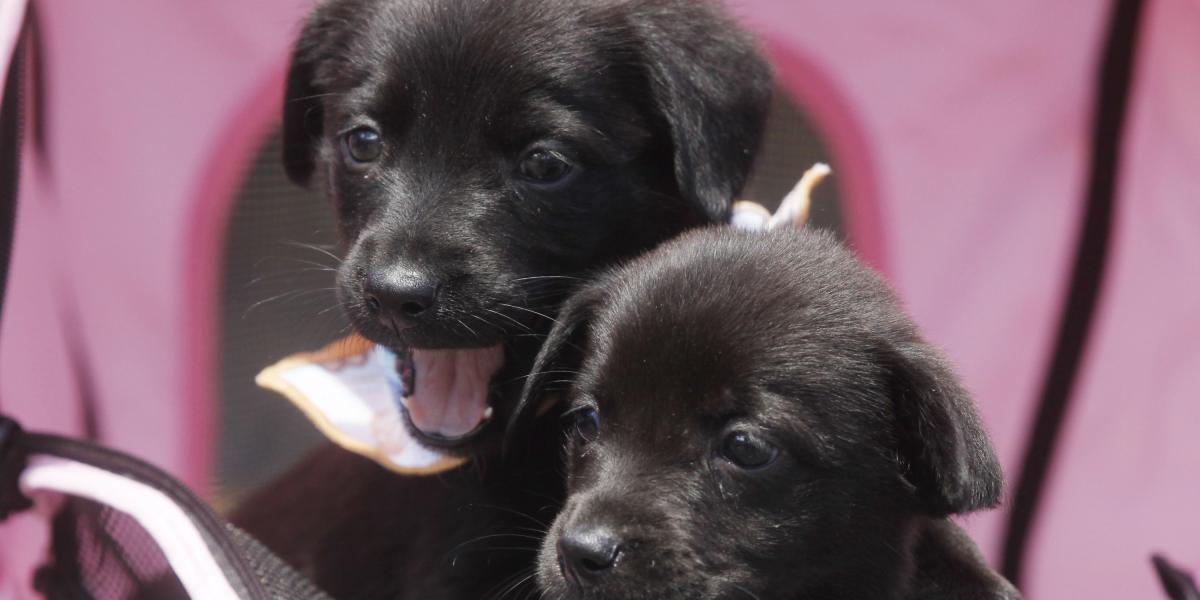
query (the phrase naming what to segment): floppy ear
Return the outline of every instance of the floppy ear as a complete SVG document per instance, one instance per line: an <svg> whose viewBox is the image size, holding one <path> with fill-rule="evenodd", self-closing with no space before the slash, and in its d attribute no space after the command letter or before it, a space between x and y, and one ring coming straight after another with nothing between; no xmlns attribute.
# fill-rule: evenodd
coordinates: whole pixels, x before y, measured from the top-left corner
<svg viewBox="0 0 1200 600"><path fill-rule="evenodd" d="M904 477L915 486L918 499L929 514L936 516L962 513L997 506L1002 492L1002 474L989 439L974 409L972 400L944 359L929 345L915 341L894 349L891 367L893 400L897 419L897 436Z"/></svg>
<svg viewBox="0 0 1200 600"><path fill-rule="evenodd" d="M643 43L644 60L654 101L668 126L673 147L675 178L681 193L698 207L703 216L714 222L726 221L733 198L742 191L759 148L772 93L771 69L747 34L736 23L722 15L712 2L684 0L678 10L647 15L634 24Z"/></svg>
<svg viewBox="0 0 1200 600"><path fill-rule="evenodd" d="M344 3L324 2L307 19L293 49L285 89L282 130L283 162L287 175L296 183L306 187L310 185L316 162L316 146L323 132L323 112L322 95L324 91L318 83L318 68L334 43L340 26L349 21L344 15L336 14Z"/></svg>
<svg viewBox="0 0 1200 600"><path fill-rule="evenodd" d="M577 358L578 346L596 303L600 299L601 288L594 284L574 294L565 302L557 317L555 325L544 341L534 361L517 404L514 409L506 430L506 440L512 438L527 419L532 418L542 400L546 383L551 378L561 379L562 366L570 363L572 358Z"/></svg>
<svg viewBox="0 0 1200 600"><path fill-rule="evenodd" d="M322 108L319 93L313 83L315 65L305 57L298 45L291 62L286 85L282 132L283 162L286 173L293 182L308 187L315 165L315 137L320 135L322 127Z"/></svg>

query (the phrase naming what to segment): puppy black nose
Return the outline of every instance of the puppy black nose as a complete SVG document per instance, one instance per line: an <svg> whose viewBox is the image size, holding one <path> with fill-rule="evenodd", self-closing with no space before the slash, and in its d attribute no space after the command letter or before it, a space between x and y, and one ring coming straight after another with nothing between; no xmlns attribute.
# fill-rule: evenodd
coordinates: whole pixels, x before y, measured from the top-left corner
<svg viewBox="0 0 1200 600"><path fill-rule="evenodd" d="M559 557L559 565L566 579L576 585L582 586L591 584L612 570L621 555L621 540L610 530L605 527L574 527L563 532L558 541L557 546Z"/></svg>
<svg viewBox="0 0 1200 600"><path fill-rule="evenodd" d="M414 320L430 312L435 305L439 289L439 282L437 278L427 273L413 269L397 268L373 275L366 280L363 289L364 301L369 312L387 325L399 329L409 326Z"/></svg>

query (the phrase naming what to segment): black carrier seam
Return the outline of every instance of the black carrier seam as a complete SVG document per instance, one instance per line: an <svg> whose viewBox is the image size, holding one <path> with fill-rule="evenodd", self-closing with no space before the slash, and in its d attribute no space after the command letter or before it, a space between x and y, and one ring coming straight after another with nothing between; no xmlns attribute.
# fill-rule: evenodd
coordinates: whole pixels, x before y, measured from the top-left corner
<svg viewBox="0 0 1200 600"><path fill-rule="evenodd" d="M1063 305L1054 349L1042 387L1039 404L1025 448L1018 479L1014 488L1002 553L1002 573L1019 588L1022 583L1024 559L1060 434L1075 388L1104 283L1108 262L1119 179L1121 152L1137 47L1138 35L1145 2L1141 0L1117 0L1114 4L1099 66L1092 129L1092 141L1084 219L1079 235L1068 291Z"/></svg>
<svg viewBox="0 0 1200 600"><path fill-rule="evenodd" d="M26 82L26 68L33 10L30 4L19 28L0 100L0 316L2 316L8 289L8 281L14 241L17 199L19 191L26 115L25 104Z"/></svg>

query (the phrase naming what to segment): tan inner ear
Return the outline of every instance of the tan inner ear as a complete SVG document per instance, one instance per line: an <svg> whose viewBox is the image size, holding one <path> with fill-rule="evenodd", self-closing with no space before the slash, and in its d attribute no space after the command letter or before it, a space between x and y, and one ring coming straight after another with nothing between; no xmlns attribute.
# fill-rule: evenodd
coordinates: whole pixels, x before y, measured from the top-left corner
<svg viewBox="0 0 1200 600"><path fill-rule="evenodd" d="M814 189L832 173L832 169L825 163L816 163L806 171L793 189L784 197L775 213L771 214L766 208L757 202L745 200L738 201L733 204L731 214L731 225L742 229L757 230L769 230L782 225L789 225L793 227L800 228L807 224L811 213L812 197Z"/></svg>
<svg viewBox="0 0 1200 600"><path fill-rule="evenodd" d="M768 229L781 225L790 224L795 227L802 227L808 222L811 211L812 199L812 194L816 187L832 173L832 169L826 163L816 163L805 172L793 190L786 195L779 207L768 223Z"/></svg>

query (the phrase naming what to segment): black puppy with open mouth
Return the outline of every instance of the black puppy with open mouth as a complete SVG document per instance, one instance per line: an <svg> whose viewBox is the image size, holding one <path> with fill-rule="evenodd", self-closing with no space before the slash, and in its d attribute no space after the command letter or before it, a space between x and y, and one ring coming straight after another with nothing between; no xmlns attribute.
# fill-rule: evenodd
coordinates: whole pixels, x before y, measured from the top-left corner
<svg viewBox="0 0 1200 600"><path fill-rule="evenodd" d="M413 397L407 409L416 434L435 447L461 447L477 441L489 414L488 382L503 363L515 335L545 325L575 276L643 251L690 226L722 220L746 177L762 128L770 84L769 71L745 36L710 3L674 0L330 0L315 10L298 42L289 77L284 122L286 166L294 180L322 185L336 206L341 235L347 250L339 275L340 298L357 331L373 341L399 350L400 368L417 372L417 387L454 388L460 393Z"/></svg>
<svg viewBox="0 0 1200 600"><path fill-rule="evenodd" d="M326 0L315 8L297 42L289 73L283 123L286 167L292 179L324 190L334 205L346 255L338 275L339 297L357 332L394 352L403 385L405 425L422 445L473 459L468 465L433 477L400 477L339 448L323 448L241 504L233 519L336 597L479 598L498 591L508 579L533 565L528 552L495 549L521 543L520 529L555 513L562 495L558 420L548 417L514 444L506 462L499 458L500 435L539 347L563 299L597 270L639 254L689 228L726 220L733 199L745 183L762 134L771 91L770 71L751 39L712 2L692 0Z"/></svg>
<svg viewBox="0 0 1200 600"><path fill-rule="evenodd" d="M689 233L591 284L568 302L540 355L523 401L527 408L536 404L546 381L576 371L569 390L568 499L542 546L538 579L548 599L800 599L1019 598L1017 591L985 565L971 540L945 517L994 506L1001 495L1001 472L968 395L940 354L922 339L884 283L827 234L786 228L758 234L719 228Z"/></svg>

